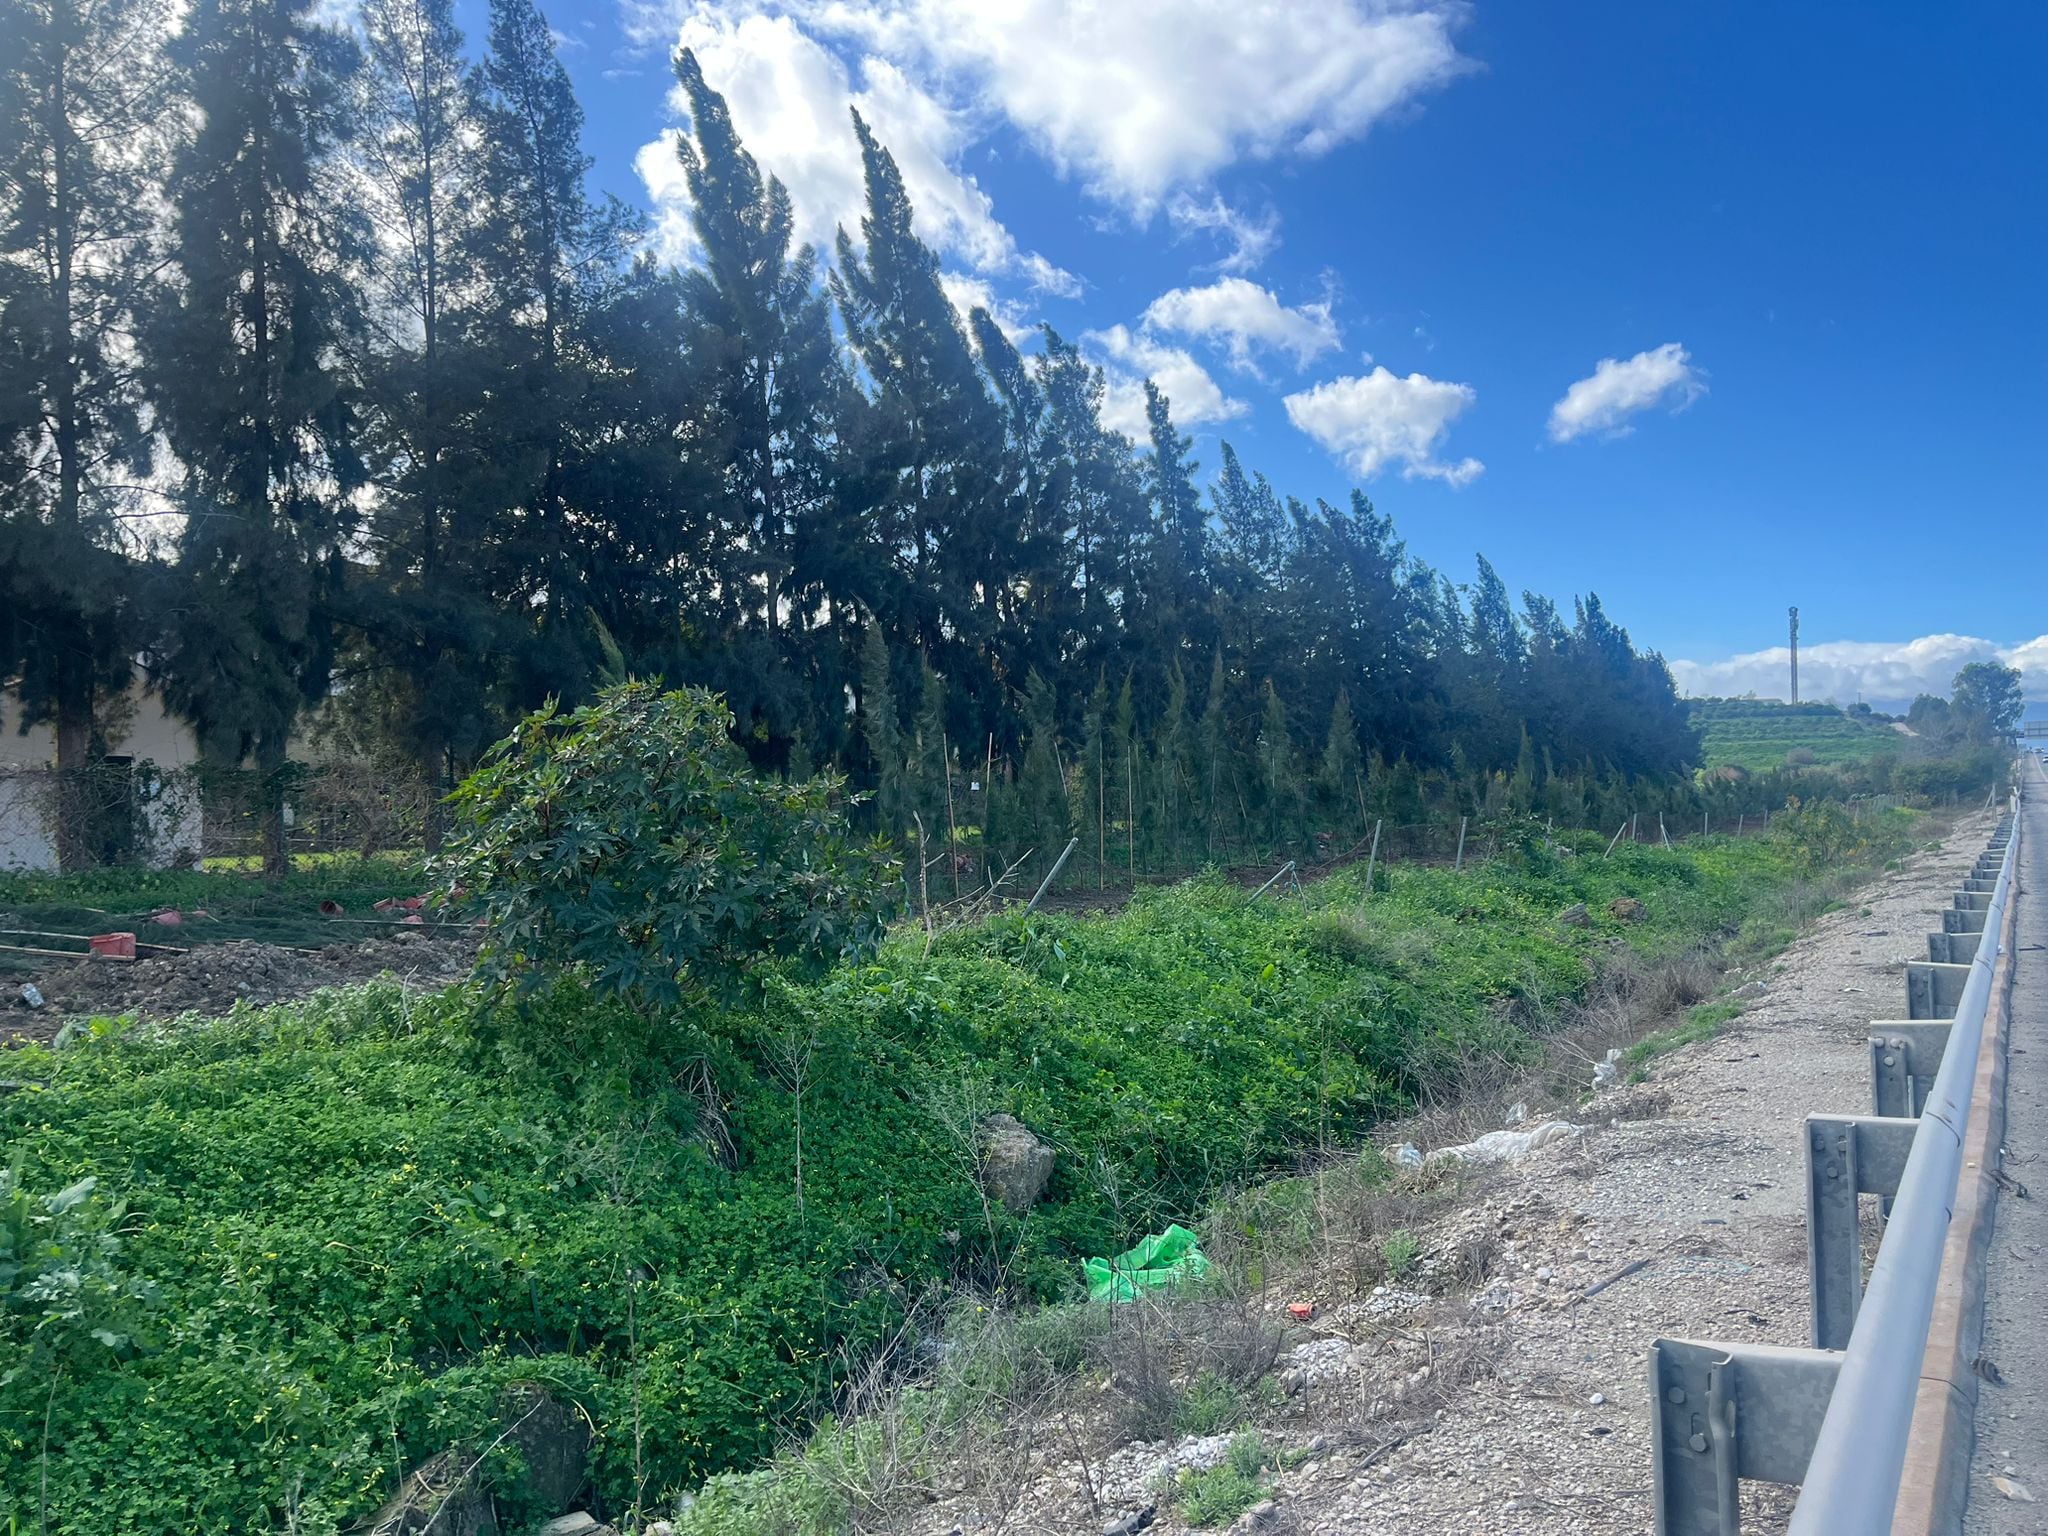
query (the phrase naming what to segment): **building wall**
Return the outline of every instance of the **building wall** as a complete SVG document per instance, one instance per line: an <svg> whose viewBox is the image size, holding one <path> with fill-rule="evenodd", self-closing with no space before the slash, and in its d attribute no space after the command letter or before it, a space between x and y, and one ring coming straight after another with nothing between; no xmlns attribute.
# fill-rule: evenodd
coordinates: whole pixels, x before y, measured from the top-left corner
<svg viewBox="0 0 2048 1536"><path fill-rule="evenodd" d="M18 700L8 692L0 695L0 869L54 871L58 865L53 826L55 739L52 727L41 724L24 733L18 730ZM139 761L150 760L167 777L198 764L197 742L186 725L165 712L160 698L138 691L131 700L130 720L111 750ZM201 811L196 787L188 780L171 777L160 797L146 808L154 863L167 865L198 856L202 843Z"/></svg>

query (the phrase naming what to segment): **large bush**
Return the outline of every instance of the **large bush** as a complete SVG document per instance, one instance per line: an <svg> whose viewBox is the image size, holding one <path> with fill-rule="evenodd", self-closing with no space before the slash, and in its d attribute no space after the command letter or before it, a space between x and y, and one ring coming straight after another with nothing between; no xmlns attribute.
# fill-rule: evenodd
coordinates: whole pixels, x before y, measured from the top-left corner
<svg viewBox="0 0 2048 1536"><path fill-rule="evenodd" d="M665 1005L701 993L730 1001L772 963L807 972L872 952L882 937L901 875L882 845L854 843L840 812L843 783L830 775L795 783L758 776L731 740L732 717L718 697L702 689L665 692L630 682L565 716L551 704L519 725L454 794L457 829L442 875L478 903L489 934L481 966L486 979L526 993L562 970L579 969L596 991Z"/></svg>

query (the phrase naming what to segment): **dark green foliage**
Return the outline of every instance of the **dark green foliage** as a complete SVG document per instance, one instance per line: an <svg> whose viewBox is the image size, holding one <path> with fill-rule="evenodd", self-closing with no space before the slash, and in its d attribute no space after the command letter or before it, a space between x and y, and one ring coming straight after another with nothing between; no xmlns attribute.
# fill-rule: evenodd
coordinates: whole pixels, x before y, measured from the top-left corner
<svg viewBox="0 0 2048 1536"><path fill-rule="evenodd" d="M1114 1251L1315 1145L1351 1139L1475 1054L1526 1055L1543 1004L1581 988L1609 946L1670 955L1736 929L1806 868L1807 852L1784 835L1600 854L1591 837L1464 872L1395 867L1387 892L1366 901L1357 873L1254 903L1221 879L1144 893L1116 918L1016 917L944 936L928 957L918 934L760 1004L651 1013L557 986L515 1021L466 988L422 1000L379 986L168 1030L104 1029L62 1052L17 1052L0 1128L33 1192L98 1178L95 1201L126 1203L118 1282L160 1292L126 1347L61 1377L30 1373L0 1387L0 1510L34 1529L43 1416L50 1407L50 1530L80 1536L153 1536L200 1522L223 1532L345 1528L377 1505L403 1468L486 1426L507 1382L536 1379L588 1409L598 1433L592 1507L610 1516L765 1455L799 1419L826 1404L844 1363L892 1335L908 1301L950 1278L1008 1277L1043 1296L1063 1295L1078 1255ZM970 1178L971 1103L932 1086L968 1082L1044 1136L1061 1155L1047 1203L1025 1223L984 1209ZM801 1112L803 1201L796 1201L797 1109L782 1047L791 1017L813 1035ZM1623 893L1646 903L1648 921L1565 928L1554 917L1577 900L1598 914Z"/></svg>
<svg viewBox="0 0 2048 1536"><path fill-rule="evenodd" d="M473 904L489 933L480 969L486 980L524 996L573 971L597 992L659 1005L708 994L730 1001L746 993L773 966L800 974L868 953L881 936L900 876L885 850L855 844L846 832L835 778L785 783L758 775L731 741L732 717L716 698L697 689L663 693L646 684L623 684L567 716L545 707L519 726L454 793L455 843L439 874Z"/></svg>
<svg viewBox="0 0 2048 1536"><path fill-rule="evenodd" d="M282 870L286 748L302 710L324 695L330 676L356 489L362 481L355 389L343 361L362 333L362 304L350 274L367 241L362 219L333 192L336 149L352 129L343 81L359 62L351 39L312 20L312 0L199 0L172 47L202 122L171 168L172 250L183 280L152 338L148 388L167 439L183 467L177 608L164 640L165 697L192 721L210 758L233 765L251 757L268 782L266 857L273 872Z"/></svg>
<svg viewBox="0 0 2048 1536"><path fill-rule="evenodd" d="M130 483L146 478L152 459L135 367L137 326L159 290L159 242L149 203L149 161L165 147L164 125L176 108L163 53L170 8L159 0L20 0L0 9L0 678L18 693L22 711L9 727L52 722L63 783L55 839L65 869L90 863L92 792L83 777L107 747L103 704L126 689L137 649L147 640L149 569L138 560L123 514L162 509Z"/></svg>

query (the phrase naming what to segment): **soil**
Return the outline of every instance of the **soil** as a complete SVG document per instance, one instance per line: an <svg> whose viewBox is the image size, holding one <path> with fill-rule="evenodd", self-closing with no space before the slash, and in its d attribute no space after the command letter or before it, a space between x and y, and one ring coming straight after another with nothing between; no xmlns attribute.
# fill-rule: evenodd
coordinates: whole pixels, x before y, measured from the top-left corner
<svg viewBox="0 0 2048 1536"><path fill-rule="evenodd" d="M1293 1330L1274 1376L1285 1397L1257 1423L1289 1464L1271 1477L1270 1498L1231 1528L1311 1536L1485 1532L1516 1536L1621 1536L1653 1528L1646 1350L1657 1337L1805 1346L1808 1323L1802 1134L1807 1113L1868 1113L1867 1022L1904 1015L1904 962L1925 955L1924 935L1991 833L1991 815L1960 817L1944 839L1866 886L1857 902L1825 916L1759 975L1728 980L1764 984L1741 1015L1714 1037L1653 1060L1646 1083L1603 1090L1573 1116L1583 1128L1471 1183L1465 1199L1416 1231L1424 1246L1417 1274L1364 1297L1309 1282L1265 1302L1277 1316L1288 1302L1316 1302L1314 1320ZM920 1536L1001 1531L1011 1536L1135 1529L1175 1536L1189 1529L1156 1487L1175 1467L1214 1465L1228 1439L1217 1434L1072 1456L1073 1436L1048 1444L1000 1510L967 1496L945 1500L908 1526ZM1793 1491L1744 1483L1744 1529L1783 1529ZM1472 1253L1491 1256L1488 1278L1471 1283Z"/></svg>
<svg viewBox="0 0 2048 1536"><path fill-rule="evenodd" d="M187 952L123 962L94 959L61 966L27 978L9 976L0 1005L0 1043L51 1039L70 1017L132 1013L157 1020L191 1013L218 1015L243 1002L262 1006L287 1001L321 989L364 982L389 974L411 989L432 990L468 976L478 943L470 933L401 928L373 938L316 949L298 949L240 940L195 946ZM45 1004L31 1010L18 999L24 978L41 992Z"/></svg>

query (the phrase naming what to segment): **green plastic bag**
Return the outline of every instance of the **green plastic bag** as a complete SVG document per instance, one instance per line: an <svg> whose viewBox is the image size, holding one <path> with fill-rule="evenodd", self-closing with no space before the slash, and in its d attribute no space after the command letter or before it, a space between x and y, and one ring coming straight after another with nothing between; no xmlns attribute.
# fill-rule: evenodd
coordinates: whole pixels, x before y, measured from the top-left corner
<svg viewBox="0 0 2048 1536"><path fill-rule="evenodd" d="M1206 1275L1209 1265L1195 1233L1176 1224L1157 1234L1147 1236L1132 1249L1111 1259L1089 1258L1081 1263L1091 1301L1131 1302L1140 1291L1164 1288Z"/></svg>

